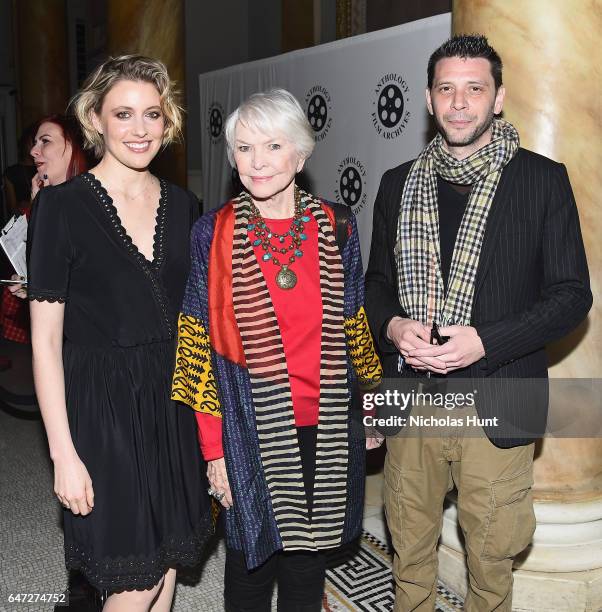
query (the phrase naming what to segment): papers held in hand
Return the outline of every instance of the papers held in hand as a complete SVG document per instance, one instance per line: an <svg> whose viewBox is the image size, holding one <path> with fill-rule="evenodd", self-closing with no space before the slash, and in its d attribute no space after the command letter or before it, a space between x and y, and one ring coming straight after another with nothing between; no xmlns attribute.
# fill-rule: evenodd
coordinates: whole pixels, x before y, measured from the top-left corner
<svg viewBox="0 0 602 612"><path fill-rule="evenodd" d="M15 279L17 280L9 279L0 279L0 284L5 285L13 285L18 284L22 285L27 286L27 281L22 279Z"/></svg>
<svg viewBox="0 0 602 612"><path fill-rule="evenodd" d="M0 232L0 244L8 257L17 274L22 277L27 277L26 255L27 220L25 215L21 215L12 217ZM2 281L4 284L8 281Z"/></svg>

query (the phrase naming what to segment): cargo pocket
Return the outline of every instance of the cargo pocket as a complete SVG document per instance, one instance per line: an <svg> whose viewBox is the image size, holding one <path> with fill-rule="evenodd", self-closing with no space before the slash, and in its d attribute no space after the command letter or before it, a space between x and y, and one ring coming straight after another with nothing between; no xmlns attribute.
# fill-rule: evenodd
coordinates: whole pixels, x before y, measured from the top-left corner
<svg viewBox="0 0 602 612"><path fill-rule="evenodd" d="M534 515L531 488L533 483L532 466L525 471L513 477L495 481L491 483L491 501L490 512L481 559L485 561L498 561L514 557L527 547L531 540L536 524Z"/></svg>
<svg viewBox="0 0 602 612"><path fill-rule="evenodd" d="M384 490L384 506L387 525L392 538L395 549L399 550L404 548L402 507L402 483L401 470L389 461L389 455L385 457L384 474L385 483Z"/></svg>

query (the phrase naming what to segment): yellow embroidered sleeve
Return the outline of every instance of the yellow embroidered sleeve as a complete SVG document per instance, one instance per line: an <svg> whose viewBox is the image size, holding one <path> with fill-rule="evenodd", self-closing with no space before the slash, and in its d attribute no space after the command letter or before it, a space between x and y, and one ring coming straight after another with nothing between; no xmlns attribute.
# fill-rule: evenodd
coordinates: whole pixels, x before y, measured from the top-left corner
<svg viewBox="0 0 602 612"><path fill-rule="evenodd" d="M178 340L176 354L176 361L171 394L172 399L184 402L197 411L210 414L221 418L222 414L218 396L216 382L211 362L210 345L209 337L201 321L195 317L180 314L178 321Z"/></svg>
<svg viewBox="0 0 602 612"><path fill-rule="evenodd" d="M378 356L376 353L374 344L368 324L366 313L363 306L362 306L355 316L346 318L344 324L350 356L361 389L369 389L378 385L383 377L383 370Z"/></svg>

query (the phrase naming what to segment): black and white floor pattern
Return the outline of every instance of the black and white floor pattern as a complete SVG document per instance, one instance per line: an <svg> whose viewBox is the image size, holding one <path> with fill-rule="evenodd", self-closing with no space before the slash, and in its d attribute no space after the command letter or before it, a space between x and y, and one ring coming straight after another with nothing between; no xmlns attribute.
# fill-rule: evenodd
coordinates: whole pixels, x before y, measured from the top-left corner
<svg viewBox="0 0 602 612"><path fill-rule="evenodd" d="M352 609L364 612L382 612L392 610L394 601L394 588L390 560L386 555L386 546L365 531L360 544L352 549L347 548L332 554L327 573L327 603L332 610L345 609ZM338 608L337 603L347 606Z"/></svg>
<svg viewBox="0 0 602 612"><path fill-rule="evenodd" d="M334 611L351 610L361 612L388 612L393 609L394 599L394 584L392 574L392 553L387 545L374 536L364 531L358 544L340 550L330 555L327 573L327 582L324 609ZM462 600L439 582L436 611L441 612L456 612L462 609Z"/></svg>

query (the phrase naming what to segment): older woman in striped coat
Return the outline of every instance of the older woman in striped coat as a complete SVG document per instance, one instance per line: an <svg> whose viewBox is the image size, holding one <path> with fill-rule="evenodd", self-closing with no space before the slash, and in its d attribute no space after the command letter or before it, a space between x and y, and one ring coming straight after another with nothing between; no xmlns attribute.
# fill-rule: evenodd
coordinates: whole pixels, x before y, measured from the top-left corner
<svg viewBox="0 0 602 612"><path fill-rule="evenodd" d="M340 546L360 535L363 505L365 445L359 419L351 419L351 393L356 386L370 386L382 377L363 309L363 273L355 218L345 207L328 203L296 187L295 178L314 148L313 132L297 100L287 91L279 89L250 96L227 120L225 128L229 159L237 169L245 190L231 201L201 217L192 232L192 266L179 323L179 344L172 396L196 410L201 451L208 463L209 492L224 506L227 551L225 577L226 610L270 611L272 587L278 581L278 610L320 611L325 577L324 550Z"/></svg>

